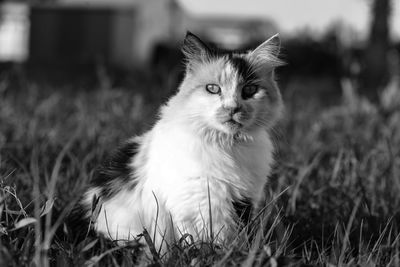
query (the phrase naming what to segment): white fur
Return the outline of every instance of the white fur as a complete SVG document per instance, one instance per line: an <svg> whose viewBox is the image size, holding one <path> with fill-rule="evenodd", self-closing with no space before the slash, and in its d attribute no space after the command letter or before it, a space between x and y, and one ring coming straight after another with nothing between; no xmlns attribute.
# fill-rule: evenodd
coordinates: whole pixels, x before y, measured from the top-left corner
<svg viewBox="0 0 400 267"><path fill-rule="evenodd" d="M104 202L95 226L98 231L115 240L131 240L142 232L145 227L151 234L156 231L155 243L159 247L164 235L168 244L183 233L188 233L201 239L209 238L210 224L208 199L210 196L213 228L213 235L222 242L227 240L229 233L237 229L234 219L234 212L231 199L243 196L257 196L258 202L262 199L264 189L272 160L273 145L267 132L261 129L253 133L253 140L246 142L238 143L233 146L215 144L203 139L199 134L189 127L178 122L174 124L162 118L153 129L140 140L143 148L132 164L136 168L139 182L132 192L124 190L115 197ZM86 205L90 205L96 190L92 189L86 194L85 201ZM175 230L171 233L171 223L175 226ZM156 219L158 201L159 215Z"/></svg>

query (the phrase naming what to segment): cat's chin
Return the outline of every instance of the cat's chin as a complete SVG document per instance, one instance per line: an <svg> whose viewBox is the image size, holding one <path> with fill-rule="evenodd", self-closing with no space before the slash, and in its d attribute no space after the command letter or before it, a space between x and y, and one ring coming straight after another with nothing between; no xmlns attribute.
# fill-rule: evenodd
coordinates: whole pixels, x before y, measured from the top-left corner
<svg viewBox="0 0 400 267"><path fill-rule="evenodd" d="M253 140L252 134L245 129L244 125L237 122L229 121L230 122L225 122L216 126L212 127L205 127L196 133L201 135L206 140L210 142L215 142L222 145L232 145L236 143L248 142Z"/></svg>
<svg viewBox="0 0 400 267"><path fill-rule="evenodd" d="M243 124L240 123L232 119L229 120L223 123L224 130L225 129L226 129L228 134L235 134L243 129Z"/></svg>

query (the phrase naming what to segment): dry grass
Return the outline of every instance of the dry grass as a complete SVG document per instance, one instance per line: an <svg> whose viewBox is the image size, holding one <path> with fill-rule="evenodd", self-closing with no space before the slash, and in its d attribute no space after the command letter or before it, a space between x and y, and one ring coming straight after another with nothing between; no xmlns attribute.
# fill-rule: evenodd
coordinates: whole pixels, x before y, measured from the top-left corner
<svg viewBox="0 0 400 267"><path fill-rule="evenodd" d="M100 237L89 237L77 244L67 238L54 239L55 229L63 224L65 215L72 206L96 166L112 148L133 134L142 132L154 122L157 108L167 95L158 91L162 83L141 81L134 85L136 90L124 88L117 89L55 88L30 82L18 87L6 77L1 77L0 85L0 266L70 266L89 265L120 266L143 265L188 266L230 266L234 265L253 266L311 266L316 265L337 266L399 266L400 148L400 116L397 110L384 111L356 97L329 107L322 107L316 98L300 99L286 92L287 113L276 140L280 148L277 165L268 188L269 201L259 218L247 227L229 247L221 248L210 243L194 244L188 236L183 236L171 250L171 256L154 255L150 258L140 252L141 248L136 242L120 248ZM50 220L56 210L58 220Z"/></svg>

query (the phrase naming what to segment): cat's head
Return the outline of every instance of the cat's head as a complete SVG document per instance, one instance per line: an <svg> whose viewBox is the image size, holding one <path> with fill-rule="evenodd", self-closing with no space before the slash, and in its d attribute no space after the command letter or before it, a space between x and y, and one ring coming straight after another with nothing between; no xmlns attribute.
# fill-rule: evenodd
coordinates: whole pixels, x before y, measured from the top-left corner
<svg viewBox="0 0 400 267"><path fill-rule="evenodd" d="M274 80L274 69L284 63L278 57L280 42L278 34L272 37L253 50L245 52L230 52L212 49L192 33L188 33L183 43L182 50L185 56L186 72L184 79L176 96L176 101L179 101L179 108L182 116L187 118L201 130L222 133L230 135L246 134L260 128L268 129L273 126L282 113L283 104L278 86Z"/></svg>

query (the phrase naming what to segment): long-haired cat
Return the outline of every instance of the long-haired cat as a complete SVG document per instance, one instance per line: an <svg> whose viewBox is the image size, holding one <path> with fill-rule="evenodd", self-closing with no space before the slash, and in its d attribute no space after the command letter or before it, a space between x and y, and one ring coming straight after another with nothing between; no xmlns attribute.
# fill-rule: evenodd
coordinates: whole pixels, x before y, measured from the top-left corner
<svg viewBox="0 0 400 267"><path fill-rule="evenodd" d="M263 204L264 190L273 160L274 147L270 135L271 129L280 117L283 106L280 93L274 78L274 69L283 64L278 58L280 41L277 34L253 50L245 52L228 52L210 48L195 35L187 33L182 50L185 56L186 73L178 91L161 109L158 121L150 131L129 141L98 170L80 204L87 217L91 217L93 200L98 199L101 204L97 217L93 224L95 230L114 240L122 241L135 239L146 229L157 247L165 248L186 233L192 235L195 240L206 240L211 237L222 245L232 239L241 223L242 208L249 202L255 211ZM243 212L250 214L248 209Z"/></svg>

